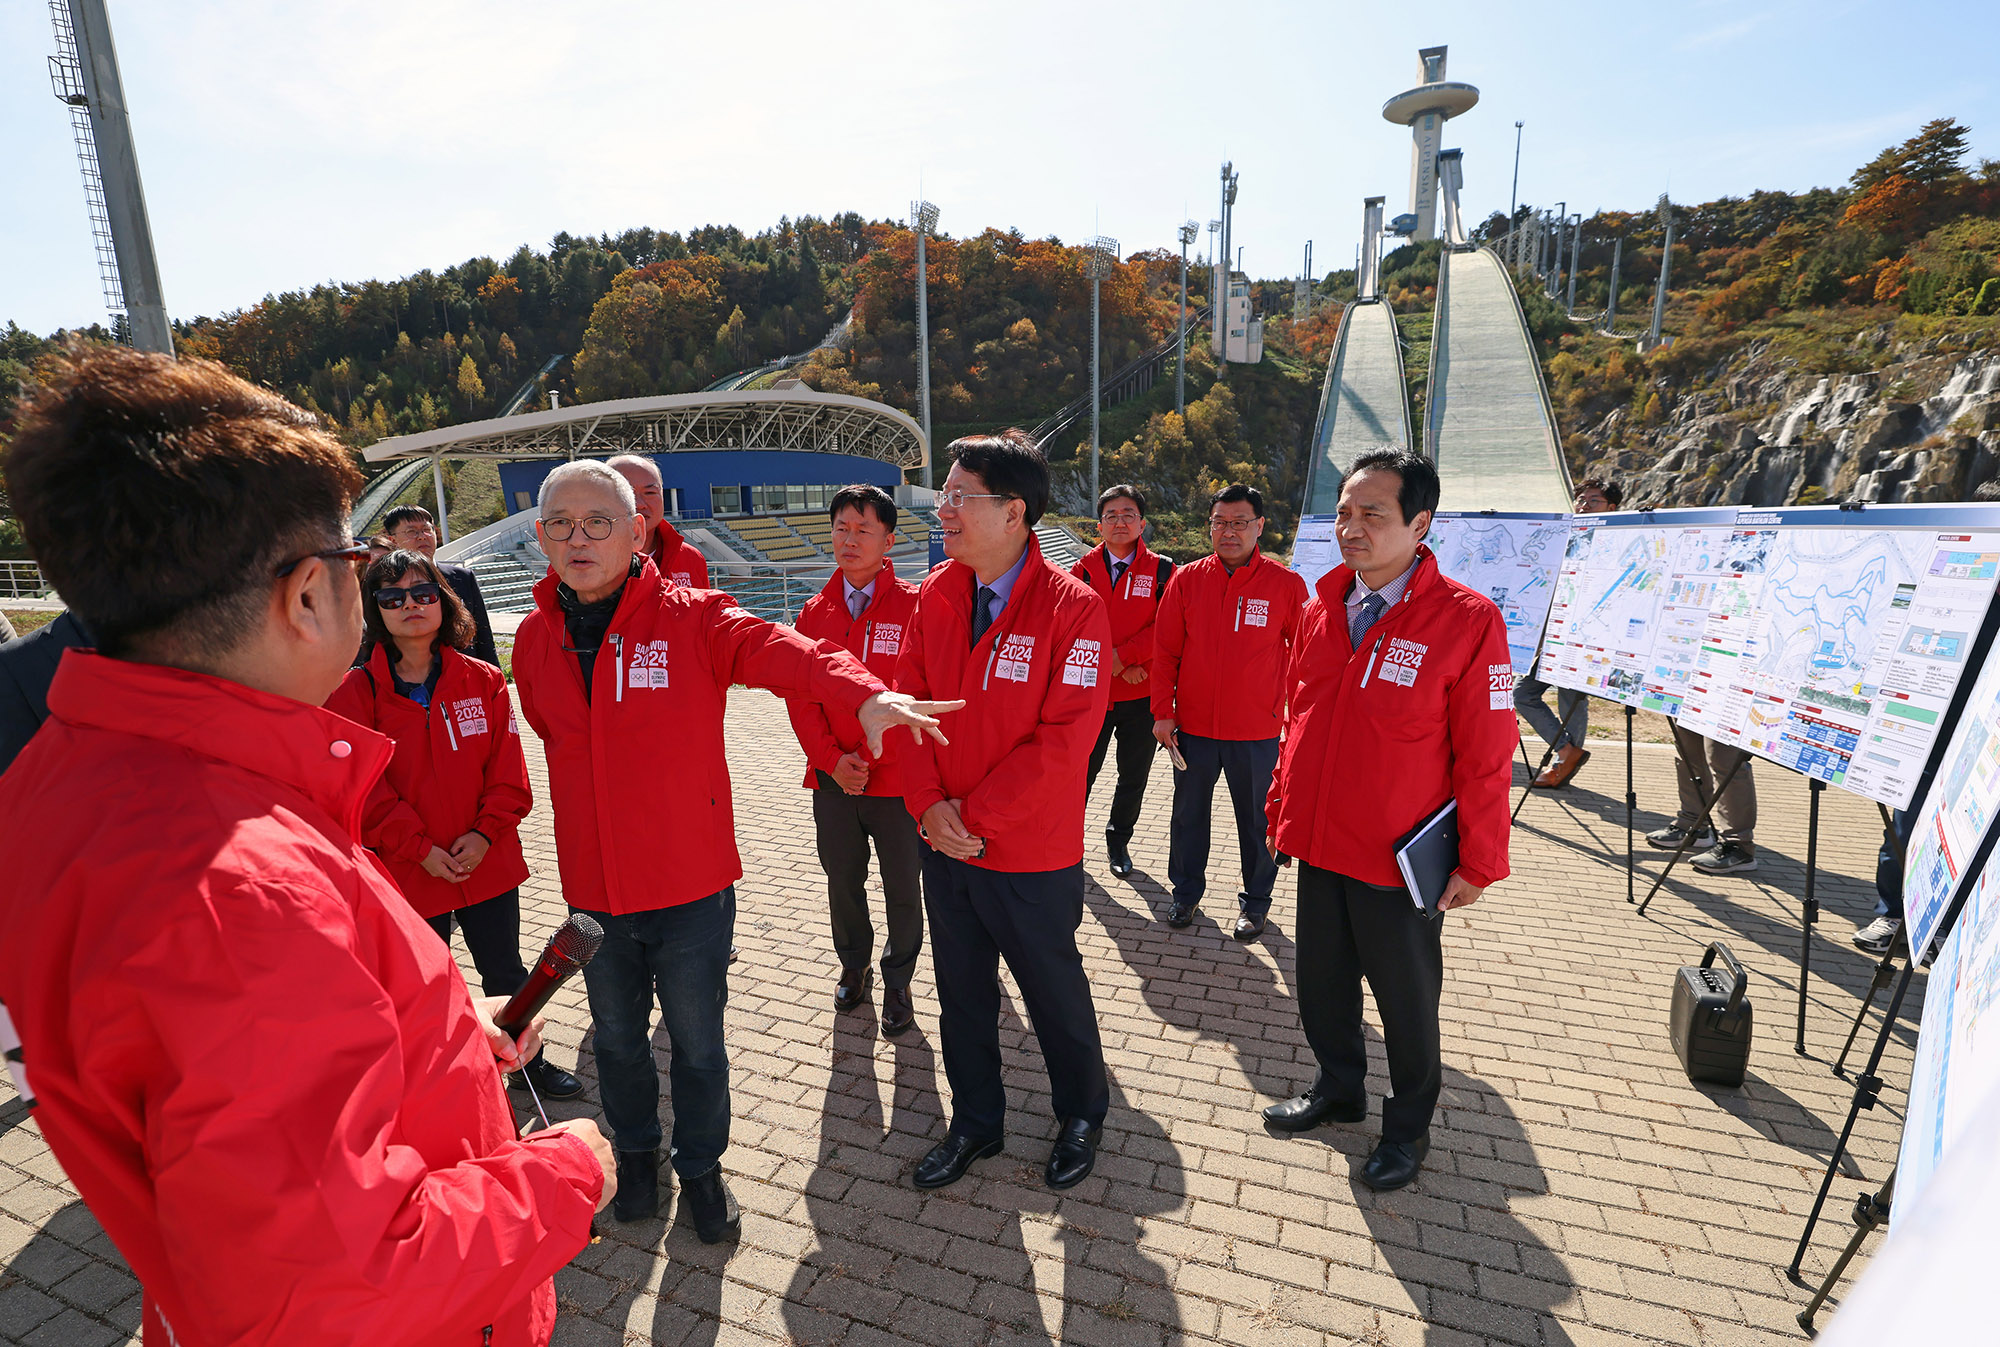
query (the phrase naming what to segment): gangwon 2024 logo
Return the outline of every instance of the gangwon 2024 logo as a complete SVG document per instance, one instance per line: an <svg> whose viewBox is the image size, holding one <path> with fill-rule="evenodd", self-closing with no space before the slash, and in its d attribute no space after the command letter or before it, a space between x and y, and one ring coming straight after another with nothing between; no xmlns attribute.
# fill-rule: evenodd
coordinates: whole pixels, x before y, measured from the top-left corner
<svg viewBox="0 0 2000 1347"><path fill-rule="evenodd" d="M1385 681L1406 687L1413 687L1428 649L1428 645L1399 637L1390 639L1384 651L1381 676Z"/></svg>
<svg viewBox="0 0 2000 1347"><path fill-rule="evenodd" d="M1101 643L1092 640L1080 639L1073 644L1065 660L1062 677L1063 684L1084 687L1097 686L1101 656Z"/></svg>
<svg viewBox="0 0 2000 1347"><path fill-rule="evenodd" d="M633 689L664 689L669 688L668 641L661 639L636 643L632 649L627 686Z"/></svg>

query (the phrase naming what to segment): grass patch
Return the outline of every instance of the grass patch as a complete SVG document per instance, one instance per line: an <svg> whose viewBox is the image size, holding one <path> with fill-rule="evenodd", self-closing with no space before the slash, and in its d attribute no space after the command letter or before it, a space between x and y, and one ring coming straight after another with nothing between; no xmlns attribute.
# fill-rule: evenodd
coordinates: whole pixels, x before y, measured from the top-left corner
<svg viewBox="0 0 2000 1347"><path fill-rule="evenodd" d="M18 636L24 636L51 622L60 615L60 610L9 610L2 610Z"/></svg>

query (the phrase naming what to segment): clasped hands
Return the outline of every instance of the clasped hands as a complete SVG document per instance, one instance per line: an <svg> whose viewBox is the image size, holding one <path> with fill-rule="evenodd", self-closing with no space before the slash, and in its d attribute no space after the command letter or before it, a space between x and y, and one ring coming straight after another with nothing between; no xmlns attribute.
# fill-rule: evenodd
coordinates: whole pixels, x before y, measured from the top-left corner
<svg viewBox="0 0 2000 1347"><path fill-rule="evenodd" d="M963 860L977 859L985 853L986 839L971 834L964 824L961 816L964 800L948 799L932 805L925 811L920 822L920 828L931 847L949 856Z"/></svg>
<svg viewBox="0 0 2000 1347"><path fill-rule="evenodd" d="M434 844L420 864L426 872L437 878L453 884L463 884L490 849L490 841L478 831L468 831L456 840L449 850Z"/></svg>

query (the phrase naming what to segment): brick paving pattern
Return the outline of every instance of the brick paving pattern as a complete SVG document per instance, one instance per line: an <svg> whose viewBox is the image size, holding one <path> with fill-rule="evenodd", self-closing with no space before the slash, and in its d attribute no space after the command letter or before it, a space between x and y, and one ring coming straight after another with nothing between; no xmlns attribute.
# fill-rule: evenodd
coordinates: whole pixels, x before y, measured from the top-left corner
<svg viewBox="0 0 2000 1347"><path fill-rule="evenodd" d="M1761 764L1760 871L1714 880L1682 868L1642 918L1624 902L1623 756L1606 743L1573 788L1528 800L1513 836L1513 876L1447 927L1443 1095L1427 1170L1410 1190L1375 1196L1353 1177L1375 1138L1374 1126L1329 1127L1294 1139L1267 1133L1254 1110L1300 1090L1313 1074L1293 1006L1292 881L1284 877L1264 940L1234 943L1226 797L1219 792L1209 907L1185 933L1164 926L1169 767L1158 759L1129 881L1110 878L1098 844L1109 780L1092 806L1083 947L1102 1022L1114 1100L1096 1173L1074 1191L1052 1194L1039 1179L1054 1128L1034 1039L1011 1001L1005 1033L1012 1132L1005 1151L952 1188L924 1195L906 1175L946 1126L928 959L919 964L917 1028L895 1041L880 1036L872 1012L837 1016L822 884L796 750L778 703L755 691L731 699L729 737L745 866L729 1019L735 1115L726 1167L745 1214L740 1243L708 1248L670 1219L626 1226L600 1215L595 1240L559 1277L559 1344L748 1342L974 1344L1215 1342L1269 1344L1733 1344L1800 1341L1793 1317L1807 1297L1782 1276L1852 1093L1828 1072L1874 966L1845 937L1870 919L1879 824L1873 806L1833 790L1824 795L1820 895L1825 905L1809 988L1808 1056L1792 1052L1807 793L1802 779ZM138 1286L65 1180L20 1102L0 1084L0 1340L85 1347L137 1340ZM1673 969L1724 938L1750 969L1757 1021L1750 1080L1741 1091L1690 1086L1664 1032ZM1850 1232L1846 1209L1892 1165L1922 977L1882 1070L1892 1086L1862 1121L1806 1271L1816 1276ZM536 949L563 915L546 808L529 820L525 944ZM1674 797L1669 753L1645 744L1637 752L1640 831L1659 826ZM580 984L554 1003L548 1035L558 1061L575 1059L588 1028ZM562 1115L594 1114L595 1072L587 1052L578 1068L593 1088ZM1373 1094L1387 1083L1372 1027ZM529 761L546 800L537 744Z"/></svg>

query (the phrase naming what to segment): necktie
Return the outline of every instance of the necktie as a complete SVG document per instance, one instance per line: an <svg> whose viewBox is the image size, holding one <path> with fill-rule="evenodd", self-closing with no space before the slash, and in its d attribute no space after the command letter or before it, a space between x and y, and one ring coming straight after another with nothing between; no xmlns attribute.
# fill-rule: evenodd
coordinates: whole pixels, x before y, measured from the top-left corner
<svg viewBox="0 0 2000 1347"><path fill-rule="evenodd" d="M1122 577L1129 565L1128 561L1113 561L1111 568L1111 589L1115 591Z"/></svg>
<svg viewBox="0 0 2000 1347"><path fill-rule="evenodd" d="M972 618L972 643L976 645L989 629L993 620L991 605L997 595L992 589L982 586L977 591Z"/></svg>
<svg viewBox="0 0 2000 1347"><path fill-rule="evenodd" d="M1380 593L1371 592L1363 598L1354 617L1350 619L1351 645L1358 649L1366 635L1387 605Z"/></svg>
<svg viewBox="0 0 2000 1347"><path fill-rule="evenodd" d="M858 620L866 609L868 604L869 598L866 593L856 590L850 590L848 597L848 604L852 619Z"/></svg>

